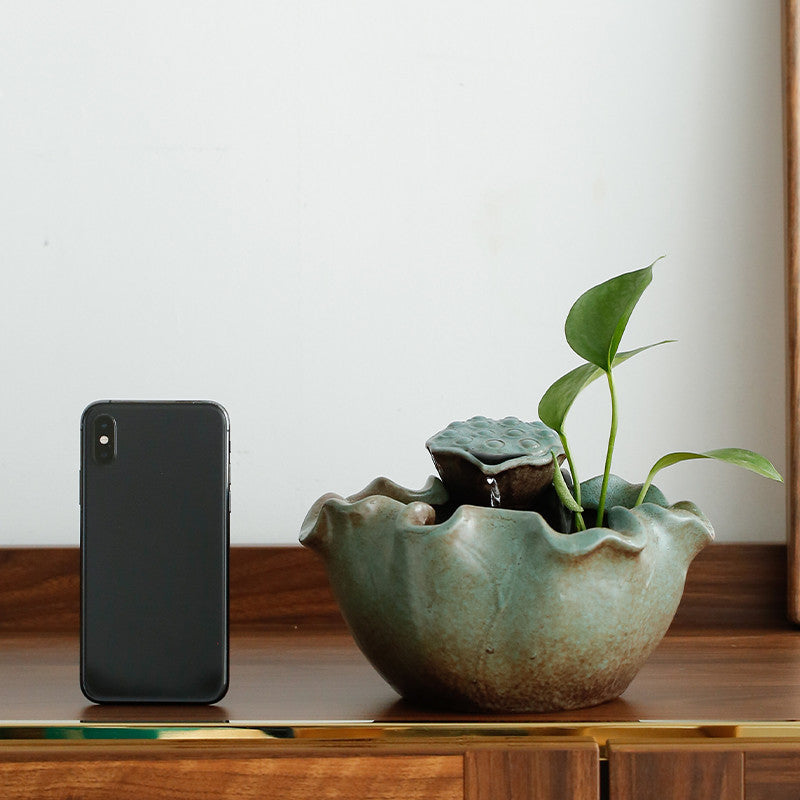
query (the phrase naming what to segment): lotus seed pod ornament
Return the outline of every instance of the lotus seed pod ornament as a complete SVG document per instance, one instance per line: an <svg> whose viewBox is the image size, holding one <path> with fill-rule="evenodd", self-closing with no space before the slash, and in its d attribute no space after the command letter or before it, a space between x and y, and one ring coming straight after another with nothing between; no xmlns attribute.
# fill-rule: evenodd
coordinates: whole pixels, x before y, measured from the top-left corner
<svg viewBox="0 0 800 800"><path fill-rule="evenodd" d="M615 698L624 691L664 635L679 604L689 563L715 535L707 518L692 502L669 503L651 481L659 470L692 457L728 462L780 481L780 476L766 459L750 451L732 448L697 453L681 451L659 458L642 484L631 484L609 472L617 423L612 368L649 347L621 353L616 352L629 315L651 278L652 266L590 288L574 305L566 326L568 342L586 361L552 384L540 401L538 422L480 417L451 423L426 442L440 477L430 477L422 489L414 492L382 477L352 496L324 495L311 507L302 526L300 542L321 555L342 614L363 654L398 693L413 703L462 711L541 712L590 706ZM603 474L582 483L577 480L563 421L581 389L606 372L612 396L612 433Z"/></svg>
<svg viewBox="0 0 800 800"><path fill-rule="evenodd" d="M500 420L493 420L483 416L476 416L466 421L450 423L446 428L428 439L426 446L451 497L455 502L472 503L515 509L527 509L541 491L552 484L554 471L553 450L558 453L559 462L564 460L563 448L557 434L541 422L525 422L510 416Z"/></svg>

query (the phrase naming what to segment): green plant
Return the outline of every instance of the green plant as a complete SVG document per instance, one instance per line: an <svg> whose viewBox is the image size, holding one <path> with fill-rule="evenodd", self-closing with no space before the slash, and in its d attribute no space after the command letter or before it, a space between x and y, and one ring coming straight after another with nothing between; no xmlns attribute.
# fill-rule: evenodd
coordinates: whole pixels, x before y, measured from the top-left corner
<svg viewBox="0 0 800 800"><path fill-rule="evenodd" d="M540 419L557 433L562 443L574 485L574 497L556 467L554 484L562 503L576 514L576 525L579 530L586 529L581 506L580 485L564 428L565 419L577 396L593 381L605 374L611 398L611 422L596 522L602 525L607 491L618 427L618 403L612 370L638 353L675 340L666 340L624 352L617 351L629 319L641 296L652 280L652 270L658 259L647 267L620 275L591 288L579 297L570 310L565 323L565 333L568 344L585 362L555 381L541 398L538 409ZM662 469L685 460L707 458L733 464L778 481L783 479L769 460L756 453L742 448L725 448L698 453L684 451L671 453L659 459L651 469L636 503L641 505L655 475Z"/></svg>

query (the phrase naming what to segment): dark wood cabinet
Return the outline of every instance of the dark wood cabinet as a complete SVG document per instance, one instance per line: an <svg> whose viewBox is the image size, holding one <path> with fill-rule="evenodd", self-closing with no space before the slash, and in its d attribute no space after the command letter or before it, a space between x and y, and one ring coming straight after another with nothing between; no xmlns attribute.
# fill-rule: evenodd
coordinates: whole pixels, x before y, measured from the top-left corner
<svg viewBox="0 0 800 800"><path fill-rule="evenodd" d="M575 800L598 800L600 791L599 756L598 746L593 740L569 743L556 741L545 746L532 744L516 750L479 749L467 751L464 756L465 800L555 800L559 798L571 798Z"/></svg>
<svg viewBox="0 0 800 800"><path fill-rule="evenodd" d="M783 608L785 549L777 546L709 546L692 564L682 605L673 627L620 699L592 708L546 714L499 716L434 711L404 704L363 658L340 618L322 570L310 554L297 548L233 548L231 555L231 686L229 694L215 706L95 706L84 699L78 687L78 550L0 549L0 798L177 800L190 797L299 800L358 799L575 800L689 799L800 800L800 632L785 621Z"/></svg>
<svg viewBox="0 0 800 800"><path fill-rule="evenodd" d="M688 798L714 798L718 800L743 800L743 755L741 751L709 749L696 745L682 745L667 747L638 742L633 744L608 744L608 759L609 800L684 800Z"/></svg>
<svg viewBox="0 0 800 800"><path fill-rule="evenodd" d="M0 783L4 798L50 800L77 797L93 800L179 800L189 797L211 797L226 800L263 800L270 797L285 800L318 800L325 797L346 800L584 800L599 799L599 752L594 740L560 741L543 740L512 748L480 746L463 749L430 744L423 748L340 747L300 748L278 743L161 742L119 743L67 742L5 745L0 762Z"/></svg>
<svg viewBox="0 0 800 800"><path fill-rule="evenodd" d="M222 800L253 800L267 798L302 800L325 798L393 798L402 796L414 800L461 800L464 796L462 756L456 755L415 755L365 754L350 752L266 754L256 748L239 745L201 747L141 743L135 746L107 745L16 748L0 762L0 782L4 797L35 800L60 800L71 796L94 800L176 800L184 798L218 798Z"/></svg>
<svg viewBox="0 0 800 800"><path fill-rule="evenodd" d="M800 796L800 742L790 744L782 743L750 747L744 750L745 778L745 800L797 800Z"/></svg>
<svg viewBox="0 0 800 800"><path fill-rule="evenodd" d="M700 798L719 800L797 800L800 796L800 739L759 740L728 738L705 740L610 740L603 749L590 736L525 737L525 742L492 744L490 730L459 737L463 743L448 743L445 737L416 736L410 729L404 743L372 744L363 739L349 743L308 744L254 739L230 740L207 738L202 729L175 731L189 739L146 741L119 740L7 741L0 745L0 785L3 797L22 800L59 800L77 797L99 800L180 800L187 797L210 797L232 800L275 798L286 800L588 800L680 800ZM600 768L607 755L607 769Z"/></svg>
<svg viewBox="0 0 800 800"><path fill-rule="evenodd" d="M716 798L720 800L798 800L800 796L800 741L773 740L721 739L708 742L608 742L609 800L677 800L681 798Z"/></svg>

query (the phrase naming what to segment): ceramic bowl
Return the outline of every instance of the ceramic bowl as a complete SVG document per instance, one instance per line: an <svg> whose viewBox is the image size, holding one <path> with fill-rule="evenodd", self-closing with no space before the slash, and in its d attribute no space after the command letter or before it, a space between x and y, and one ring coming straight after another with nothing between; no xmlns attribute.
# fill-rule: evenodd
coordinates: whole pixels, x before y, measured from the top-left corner
<svg viewBox="0 0 800 800"><path fill-rule="evenodd" d="M450 517L437 523L437 509L448 504L448 494L441 482L433 477L421 491L410 491L382 478L348 499L326 494L311 508L302 527L301 542L323 557L335 596L358 645L380 674L404 697L415 703L452 709L497 712L529 712L579 708L605 702L622 693L666 632L682 594L687 568L697 552L714 537L710 523L695 505L685 502L669 505L657 489L648 493L646 504L628 509L640 489L612 475L608 497L608 526L570 534L555 532L538 512L460 505ZM584 508L595 508L599 479L582 484Z"/></svg>

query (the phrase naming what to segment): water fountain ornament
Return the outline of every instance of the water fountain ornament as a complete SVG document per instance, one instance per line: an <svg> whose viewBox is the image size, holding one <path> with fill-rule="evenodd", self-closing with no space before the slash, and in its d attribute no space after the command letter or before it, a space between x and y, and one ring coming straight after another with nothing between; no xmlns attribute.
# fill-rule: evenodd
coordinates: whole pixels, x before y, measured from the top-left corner
<svg viewBox="0 0 800 800"><path fill-rule="evenodd" d="M338 604L358 646L386 681L411 703L464 711L541 712L584 707L610 700L623 692L664 635L678 607L690 561L714 536L711 524L693 502L670 503L651 482L659 470L688 459L709 459L737 465L779 481L780 476L769 461L748 449L726 448L702 452L680 451L658 458L643 484L630 484L610 471L617 423L613 368L655 345L621 353L617 350L631 311L652 277L652 265L593 287L576 301L564 326L569 344L586 361L551 384L539 403L539 422L523 422L515 417L494 420L480 416L450 424L426 442L441 478L430 477L422 490L410 491L383 477L348 498L328 493L312 505L302 526L300 541L323 557ZM612 423L603 474L579 483L564 430L565 417L583 388L605 373L611 393Z"/></svg>
<svg viewBox="0 0 800 800"><path fill-rule="evenodd" d="M480 502L453 506L446 484L432 477L421 491L411 491L382 478L347 499L327 494L312 507L304 521L301 542L323 556L336 599L359 647L388 683L410 702L465 711L520 712L559 710L593 705L620 695L665 632L679 603L688 562L714 536L710 524L691 503L669 507L659 492L651 487L649 502L634 510L618 507L617 496L635 496L641 488L613 478L609 526L569 534L552 528L540 511L496 508L482 485ZM583 485L586 507L591 507L592 484Z"/></svg>

